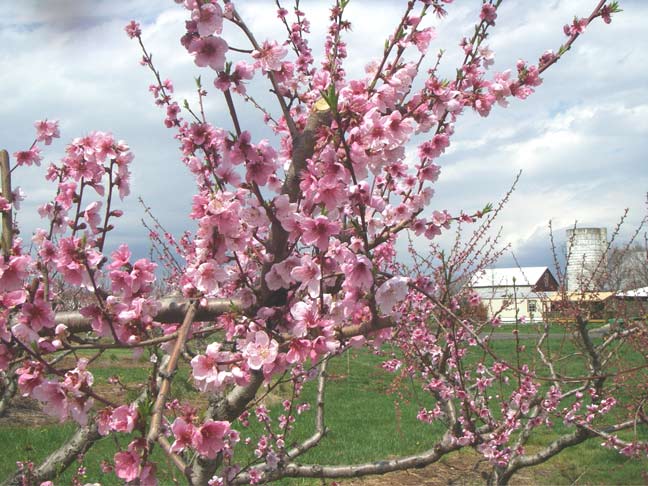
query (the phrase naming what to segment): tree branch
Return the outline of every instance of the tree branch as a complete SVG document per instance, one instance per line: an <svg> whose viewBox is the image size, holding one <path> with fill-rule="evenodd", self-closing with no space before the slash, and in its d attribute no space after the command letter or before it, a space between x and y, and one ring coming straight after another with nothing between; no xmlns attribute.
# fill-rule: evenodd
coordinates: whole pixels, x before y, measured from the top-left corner
<svg viewBox="0 0 648 486"><path fill-rule="evenodd" d="M174 323L181 322L186 314L192 301L183 297L167 297L160 300L160 309L153 319L161 323ZM223 314L236 308L239 304L238 300L228 299L209 299L196 310L194 321L198 322L211 320L218 316ZM55 313L55 322L58 324L65 324L68 328L68 332L73 333L92 331L92 318L82 316L78 310Z"/></svg>
<svg viewBox="0 0 648 486"><path fill-rule="evenodd" d="M159 434L163 411L167 395L170 389L172 378L176 370L180 355L186 343L188 334L195 317L198 303L194 301L189 304L189 306L183 322L178 332L178 336L173 350L168 361L164 374L161 373L162 378L155 403L153 409L147 439L149 447L157 440Z"/></svg>
<svg viewBox="0 0 648 486"><path fill-rule="evenodd" d="M71 465L77 459L79 455L84 454L100 437L95 422L79 428L70 439L55 451L48 456L41 465L34 469L30 474L31 484L40 484L40 482L53 479L61 472ZM3 483L3 486L22 486L24 483L22 478L23 473L19 471Z"/></svg>
<svg viewBox="0 0 648 486"><path fill-rule="evenodd" d="M462 447L456 442L450 440L450 435L446 434L442 440L433 448L421 453L390 460L385 460L361 464L336 466L330 465L304 465L292 463L276 471L266 475L265 481L273 481L284 477L339 478L349 478L380 474L413 468L421 468L438 461L445 455ZM236 480L234 484L242 484Z"/></svg>
<svg viewBox="0 0 648 486"><path fill-rule="evenodd" d="M8 151L4 150L0 150L0 169L1 189L2 195L10 205L13 201L11 182L11 174ZM2 250L5 260L8 259L12 249L13 243L13 233L12 208L10 208L6 211L2 212Z"/></svg>

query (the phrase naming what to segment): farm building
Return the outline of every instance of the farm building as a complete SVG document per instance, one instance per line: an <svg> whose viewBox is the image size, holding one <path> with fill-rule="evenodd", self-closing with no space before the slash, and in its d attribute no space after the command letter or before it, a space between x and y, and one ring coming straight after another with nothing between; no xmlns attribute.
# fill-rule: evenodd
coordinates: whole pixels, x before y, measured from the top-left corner
<svg viewBox="0 0 648 486"><path fill-rule="evenodd" d="M475 274L471 280L470 286L481 298L483 303L486 307L489 318L499 317L502 322L514 322L524 317L527 322L539 322L547 309L549 294L558 290L558 282L547 267L515 267L513 268L501 268L485 269Z"/></svg>
<svg viewBox="0 0 648 486"><path fill-rule="evenodd" d="M570 292L591 291L598 290L598 277L606 269L607 233L607 228L575 228L567 230L568 249L566 274L567 282L567 288Z"/></svg>
<svg viewBox="0 0 648 486"><path fill-rule="evenodd" d="M615 293L607 291L579 291L577 292L556 292L548 294L550 311L546 315L550 320L555 321L573 320L573 316L579 314L586 317L590 322L603 321L613 316L615 307L611 298Z"/></svg>
<svg viewBox="0 0 648 486"><path fill-rule="evenodd" d="M640 317L644 319L648 318L648 287L643 287L614 294L614 299L617 305L624 312L617 312L617 315L628 317Z"/></svg>

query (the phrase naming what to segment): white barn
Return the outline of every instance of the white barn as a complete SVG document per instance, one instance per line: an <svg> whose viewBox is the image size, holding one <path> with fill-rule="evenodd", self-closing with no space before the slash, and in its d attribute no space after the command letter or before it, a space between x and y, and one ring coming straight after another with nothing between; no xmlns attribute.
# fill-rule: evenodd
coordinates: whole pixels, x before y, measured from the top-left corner
<svg viewBox="0 0 648 486"><path fill-rule="evenodd" d="M510 323L523 318L528 322L540 322L548 306L548 295L558 290L558 282L547 267L515 267L513 268L499 268L485 269L478 272L471 279L470 286L481 298L486 307L489 319L497 317L503 322Z"/></svg>

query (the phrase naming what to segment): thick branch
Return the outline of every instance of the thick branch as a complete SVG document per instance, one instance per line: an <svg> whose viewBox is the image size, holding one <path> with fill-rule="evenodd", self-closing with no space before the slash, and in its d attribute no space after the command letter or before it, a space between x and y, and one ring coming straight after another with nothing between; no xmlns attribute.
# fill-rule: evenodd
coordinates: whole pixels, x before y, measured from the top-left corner
<svg viewBox="0 0 648 486"><path fill-rule="evenodd" d="M315 149L317 131L319 127L329 122L330 118L330 110L326 104L316 103L310 114L303 132L293 135L292 152L292 161L286 175L281 194L288 194L290 202L295 202L299 199L300 191L299 187L301 174L306 167L308 159L312 157ZM288 233L276 218L271 224L270 237L268 244L268 252L274 256L273 262L265 263L261 275L261 294L260 301L266 306L280 306L285 304L285 297L281 293L269 291L265 278L273 265L282 261L288 256Z"/></svg>
<svg viewBox="0 0 648 486"><path fill-rule="evenodd" d="M237 386L226 396L219 395L212 399L206 413L206 417L216 420L232 421L239 417L247 405L255 396L264 379L262 371L254 371L251 375L250 382L244 386ZM220 454L214 459L209 459L202 457L198 457L191 470L189 479L192 486L202 486L207 485L209 480L212 478L222 461L222 457Z"/></svg>
<svg viewBox="0 0 648 486"><path fill-rule="evenodd" d="M627 421L609 426L600 431L594 429L577 426L578 428L572 433L563 435L541 450L534 454L519 456L512 460L504 472L499 476L497 484L507 484L514 473L524 468L538 465L550 459L565 449L579 444L590 438L597 436L606 437L606 434L633 427L634 421Z"/></svg>
<svg viewBox="0 0 648 486"><path fill-rule="evenodd" d="M578 330L584 345L586 349L590 359L590 365L591 369L595 374L599 374L601 366L599 356L591 340L587 326L587 321L585 320L579 315L577 318Z"/></svg>
<svg viewBox="0 0 648 486"><path fill-rule="evenodd" d="M452 444L447 434L443 440L433 448L420 454L415 454L396 459L379 461L354 465L348 465L332 466L289 464L283 468L269 475L266 479L270 481L285 477L341 478L347 478L381 474L413 468L421 468L438 461L445 455L462 447L456 443Z"/></svg>
<svg viewBox="0 0 648 486"><path fill-rule="evenodd" d="M534 466L543 463L562 451L567 448L581 443L589 438L594 436L594 434L582 428L580 428L569 434L563 435L535 454L515 457L505 470L495 472L496 477L492 478L491 482L500 485L505 485L517 471L523 468Z"/></svg>
<svg viewBox="0 0 648 486"><path fill-rule="evenodd" d="M47 457L41 465L34 469L30 476L31 484L40 484L40 482L54 479L60 472L64 470L77 460L78 456L85 453L100 437L94 422L89 425L79 428L69 440ZM21 486L24 484L22 478L22 473L18 472L12 477L6 480L3 484L5 486Z"/></svg>
<svg viewBox="0 0 648 486"><path fill-rule="evenodd" d="M174 323L181 322L186 314L191 303L190 299L182 297L168 297L160 300L160 309L153 319L161 323ZM198 322L211 320L218 316L230 311L239 304L236 300L216 299L209 299L196 310L194 321ZM87 332L92 330L91 324L92 319L82 315L77 311L60 312L55 314L55 322L64 324L68 327L68 331L72 333L79 332Z"/></svg>
<svg viewBox="0 0 648 486"><path fill-rule="evenodd" d="M316 103L308 119L305 127L302 133L294 139L292 151L292 162L289 169L281 193L289 195L290 201L295 202L298 198L300 193L299 186L301 173L306 167L306 161L313 156L315 146L317 131L320 126L324 126L329 124L331 120L331 113L329 107L324 104Z"/></svg>
<svg viewBox="0 0 648 486"><path fill-rule="evenodd" d="M17 389L17 377L12 370L11 372L4 375L5 376L0 376L0 380L2 380L2 392L0 398L0 417L4 416L7 409L11 400L15 394Z"/></svg>

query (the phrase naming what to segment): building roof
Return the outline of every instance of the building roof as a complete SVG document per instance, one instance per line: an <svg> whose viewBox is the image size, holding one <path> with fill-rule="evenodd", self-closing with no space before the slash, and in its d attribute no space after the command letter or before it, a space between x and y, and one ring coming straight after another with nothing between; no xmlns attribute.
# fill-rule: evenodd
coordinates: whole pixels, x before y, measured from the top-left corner
<svg viewBox="0 0 648 486"><path fill-rule="evenodd" d="M484 269L474 275L471 280L471 287L494 287L503 286L512 287L514 284L516 287L529 286L533 286L538 283L542 276L549 268L545 266L543 267L523 267L501 268Z"/></svg>
<svg viewBox="0 0 648 486"><path fill-rule="evenodd" d="M598 302L606 300L613 295L613 292L605 291L586 291L582 292L579 291L573 292L566 293L556 292L551 295L549 300L556 302L566 301L573 302Z"/></svg>
<svg viewBox="0 0 648 486"><path fill-rule="evenodd" d="M648 287L639 288L630 290L623 292L619 292L615 294L616 297L625 298L648 298Z"/></svg>
<svg viewBox="0 0 648 486"><path fill-rule="evenodd" d="M473 289L481 298L490 300L495 299L503 299L510 300L514 298L521 300L531 299L534 300L545 300L550 299L552 292L535 291L529 286L523 286L517 287L516 283L516 290L514 294L513 287L474 287Z"/></svg>

